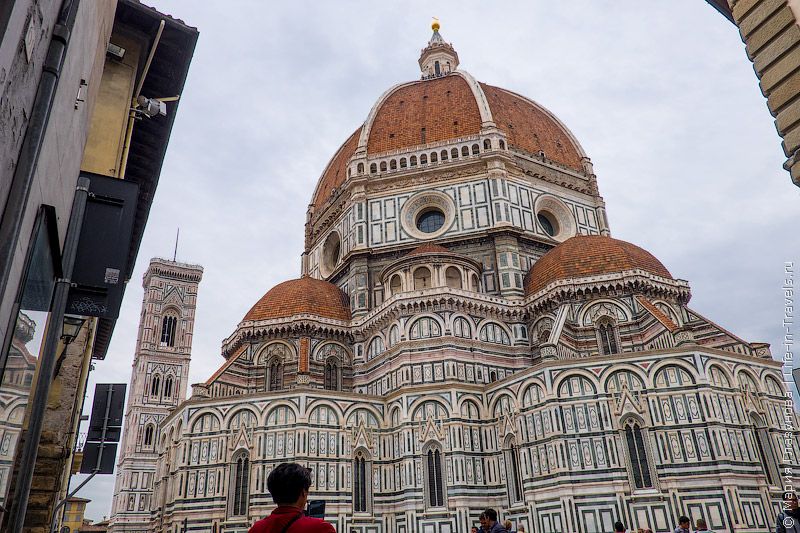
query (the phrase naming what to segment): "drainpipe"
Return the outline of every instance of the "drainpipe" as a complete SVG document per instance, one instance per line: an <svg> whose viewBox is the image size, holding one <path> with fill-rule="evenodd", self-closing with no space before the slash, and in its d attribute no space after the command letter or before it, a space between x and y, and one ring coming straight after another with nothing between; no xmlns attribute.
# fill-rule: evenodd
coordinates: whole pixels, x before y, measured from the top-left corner
<svg viewBox="0 0 800 533"><path fill-rule="evenodd" d="M27 205L37 166L65 57L80 0L65 0L54 28L31 112L30 121L24 137L9 193L0 222L0 297L4 297L15 255L14 250L17 246Z"/></svg>

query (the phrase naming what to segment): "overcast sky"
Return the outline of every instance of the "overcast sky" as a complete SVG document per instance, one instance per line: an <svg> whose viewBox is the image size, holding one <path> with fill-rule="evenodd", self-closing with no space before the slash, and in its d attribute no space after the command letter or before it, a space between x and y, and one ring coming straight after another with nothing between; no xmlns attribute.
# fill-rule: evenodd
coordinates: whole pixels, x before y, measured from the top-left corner
<svg viewBox="0 0 800 533"><path fill-rule="evenodd" d="M456 48L463 68L479 80L523 94L552 111L570 128L593 161L614 237L637 244L657 256L674 277L689 280L692 290L691 308L748 341L770 342L776 359L781 353L784 261L800 262L800 191L781 167L786 158L737 29L703 0L590 2L573 0L488 3L465 1L347 2L258 1L214 2L150 0L154 7L199 29L200 33L148 224L107 358L96 364L89 391L93 395L94 383L129 380L142 298L141 278L152 256L172 258L177 227L181 227L177 260L200 264L206 269L199 290L190 383L204 381L223 363L219 347L254 303L276 283L299 277L306 209L321 172L342 142L363 122L376 99L394 83L419 79L418 56L430 37L431 15L440 18L442 37ZM115 476L97 476L79 494L92 500L86 515L96 521L109 514Z"/></svg>

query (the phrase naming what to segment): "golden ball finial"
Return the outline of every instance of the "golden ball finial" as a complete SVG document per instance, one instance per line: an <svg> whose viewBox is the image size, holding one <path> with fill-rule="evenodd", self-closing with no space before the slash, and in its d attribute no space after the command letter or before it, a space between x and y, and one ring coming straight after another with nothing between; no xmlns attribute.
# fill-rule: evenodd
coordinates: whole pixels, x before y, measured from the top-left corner
<svg viewBox="0 0 800 533"><path fill-rule="evenodd" d="M433 31L438 31L440 28L440 24L437 18L435 17L433 17L433 22L431 23L431 27Z"/></svg>

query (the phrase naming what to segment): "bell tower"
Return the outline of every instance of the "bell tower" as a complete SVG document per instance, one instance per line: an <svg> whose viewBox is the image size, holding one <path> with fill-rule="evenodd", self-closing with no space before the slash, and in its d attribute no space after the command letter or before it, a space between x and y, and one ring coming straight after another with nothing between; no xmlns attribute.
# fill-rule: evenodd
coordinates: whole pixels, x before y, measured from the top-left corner
<svg viewBox="0 0 800 533"><path fill-rule="evenodd" d="M203 270L201 266L153 258L143 278L144 294L137 343L128 395L128 402L119 458L109 531L143 531L149 528L152 491L158 455L157 429L160 422L186 398L198 285L202 278Z"/></svg>

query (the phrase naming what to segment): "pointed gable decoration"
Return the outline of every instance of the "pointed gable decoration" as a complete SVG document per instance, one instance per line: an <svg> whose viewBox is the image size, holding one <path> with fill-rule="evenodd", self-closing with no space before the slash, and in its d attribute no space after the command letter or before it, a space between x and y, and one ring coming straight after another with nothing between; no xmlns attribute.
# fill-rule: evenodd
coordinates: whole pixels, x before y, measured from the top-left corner
<svg viewBox="0 0 800 533"><path fill-rule="evenodd" d="M421 423L420 442L426 442L430 440L436 440L443 443L445 439L444 433L440 427L436 423L435 419L430 415L425 423Z"/></svg>
<svg viewBox="0 0 800 533"><path fill-rule="evenodd" d="M353 444L355 449L362 447L371 450L372 448L373 441L371 433L365 425L363 419L355 429L354 432Z"/></svg>
<svg viewBox="0 0 800 533"><path fill-rule="evenodd" d="M514 415L511 413L504 413L499 420L499 434L501 441L509 434L516 435L516 427L514 421Z"/></svg>
<svg viewBox="0 0 800 533"><path fill-rule="evenodd" d="M233 439L230 440L229 448L232 452L239 449L246 449L251 452L252 446L251 440L246 430L246 426L241 426Z"/></svg>
<svg viewBox="0 0 800 533"><path fill-rule="evenodd" d="M619 417L623 416L630 413L641 415L644 414L645 409L642 404L631 391L628 386L628 384L623 382L621 387L621 391L619 395L616 399L616 403L614 413Z"/></svg>

